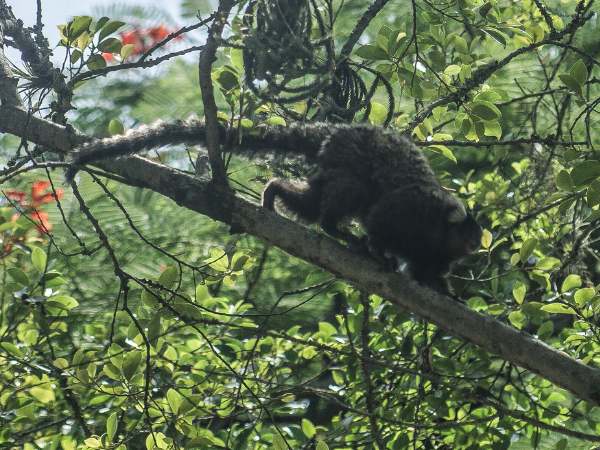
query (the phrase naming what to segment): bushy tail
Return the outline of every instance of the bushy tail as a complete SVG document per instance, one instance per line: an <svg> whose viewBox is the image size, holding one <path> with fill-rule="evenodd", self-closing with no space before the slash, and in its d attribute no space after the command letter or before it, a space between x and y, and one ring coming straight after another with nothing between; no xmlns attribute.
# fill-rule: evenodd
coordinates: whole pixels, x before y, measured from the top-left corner
<svg viewBox="0 0 600 450"><path fill-rule="evenodd" d="M67 182L72 181L79 168L85 165L104 160L108 160L131 155L146 149L157 148L164 146L181 144L198 145L206 142L206 127L203 121L195 116L184 121L180 120L170 123L158 121L151 125L130 130L125 134L91 142L73 151L72 165L65 174ZM233 146L234 153L248 158L271 155L279 157L304 155L309 162L316 156L320 148L320 144L327 137L330 124L316 123L314 124L295 124L289 127L282 127L276 126L262 129L255 133L244 134L240 145ZM227 142L229 137L225 127L220 128L221 142Z"/></svg>

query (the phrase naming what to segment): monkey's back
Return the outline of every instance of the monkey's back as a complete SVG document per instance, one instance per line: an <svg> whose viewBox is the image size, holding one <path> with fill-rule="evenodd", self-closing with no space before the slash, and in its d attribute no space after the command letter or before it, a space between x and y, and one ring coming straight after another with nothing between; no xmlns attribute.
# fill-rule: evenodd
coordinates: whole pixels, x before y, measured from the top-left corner
<svg viewBox="0 0 600 450"><path fill-rule="evenodd" d="M369 125L334 125L331 130L329 136L324 140L318 157L319 161L318 167L325 171L346 171L350 173L360 182L378 185L383 189L388 191L415 185L421 186L426 185L441 187L427 159L419 148L408 138L394 132L384 131Z"/></svg>

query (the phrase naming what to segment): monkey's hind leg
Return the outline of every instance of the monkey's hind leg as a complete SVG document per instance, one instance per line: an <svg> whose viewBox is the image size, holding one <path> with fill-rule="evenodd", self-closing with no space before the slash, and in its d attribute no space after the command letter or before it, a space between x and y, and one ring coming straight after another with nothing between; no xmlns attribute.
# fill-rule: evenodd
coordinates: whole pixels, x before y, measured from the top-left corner
<svg viewBox="0 0 600 450"><path fill-rule="evenodd" d="M306 181L282 179L274 179L268 183L262 194L262 205L268 209L275 210L275 205L283 210L284 214L295 217L302 222L309 223L316 223L320 215L320 207L322 190L320 183L311 183Z"/></svg>

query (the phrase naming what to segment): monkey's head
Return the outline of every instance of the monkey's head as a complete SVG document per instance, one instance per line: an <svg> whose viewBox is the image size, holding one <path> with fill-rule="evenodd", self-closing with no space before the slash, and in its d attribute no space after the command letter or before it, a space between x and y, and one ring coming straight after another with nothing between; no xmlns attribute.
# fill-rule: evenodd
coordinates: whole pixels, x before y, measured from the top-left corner
<svg viewBox="0 0 600 450"><path fill-rule="evenodd" d="M446 250L452 261L457 260L464 257L478 249L481 243L482 229L471 214L467 211L465 207L457 201L457 205L448 211L446 218L447 233L446 236Z"/></svg>

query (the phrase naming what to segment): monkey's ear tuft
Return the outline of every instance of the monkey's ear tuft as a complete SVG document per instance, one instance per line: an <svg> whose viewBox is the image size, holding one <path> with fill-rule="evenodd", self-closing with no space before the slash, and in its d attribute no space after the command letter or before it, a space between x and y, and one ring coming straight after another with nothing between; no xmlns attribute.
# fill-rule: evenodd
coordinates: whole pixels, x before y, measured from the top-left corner
<svg viewBox="0 0 600 450"><path fill-rule="evenodd" d="M464 222L468 215L466 209L463 204L458 202L456 206L449 211L447 218L448 222L452 224L456 224Z"/></svg>

